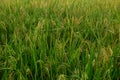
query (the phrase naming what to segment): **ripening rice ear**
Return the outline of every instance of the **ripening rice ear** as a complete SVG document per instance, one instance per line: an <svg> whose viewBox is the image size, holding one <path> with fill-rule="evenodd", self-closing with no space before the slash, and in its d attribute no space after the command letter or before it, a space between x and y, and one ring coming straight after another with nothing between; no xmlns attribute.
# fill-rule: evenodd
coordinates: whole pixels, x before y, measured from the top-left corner
<svg viewBox="0 0 120 80"><path fill-rule="evenodd" d="M106 47L108 48L105 47L101 49L101 52L99 56L100 60L100 63L105 62L107 65L107 63L112 55L113 55L113 51L111 47Z"/></svg>

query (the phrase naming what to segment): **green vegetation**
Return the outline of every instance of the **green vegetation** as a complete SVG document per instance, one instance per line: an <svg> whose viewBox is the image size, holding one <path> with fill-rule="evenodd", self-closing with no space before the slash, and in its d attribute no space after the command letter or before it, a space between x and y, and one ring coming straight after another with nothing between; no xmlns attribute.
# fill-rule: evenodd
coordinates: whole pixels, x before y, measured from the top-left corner
<svg viewBox="0 0 120 80"><path fill-rule="evenodd" d="M0 0L0 80L119 80L120 78L120 0Z"/></svg>

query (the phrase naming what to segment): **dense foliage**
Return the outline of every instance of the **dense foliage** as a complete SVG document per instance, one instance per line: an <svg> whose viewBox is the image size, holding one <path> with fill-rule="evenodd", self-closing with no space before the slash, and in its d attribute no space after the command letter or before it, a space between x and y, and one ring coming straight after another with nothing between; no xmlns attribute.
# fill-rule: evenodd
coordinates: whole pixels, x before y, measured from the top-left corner
<svg viewBox="0 0 120 80"><path fill-rule="evenodd" d="M119 80L120 78L120 0L0 0L0 80Z"/></svg>

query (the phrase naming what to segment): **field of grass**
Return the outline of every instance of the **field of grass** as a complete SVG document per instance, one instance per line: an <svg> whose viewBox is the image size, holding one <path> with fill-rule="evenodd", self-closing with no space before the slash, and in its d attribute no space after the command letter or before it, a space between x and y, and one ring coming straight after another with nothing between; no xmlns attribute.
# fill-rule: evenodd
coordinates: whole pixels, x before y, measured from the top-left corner
<svg viewBox="0 0 120 80"><path fill-rule="evenodd" d="M0 80L119 80L120 78L120 0L0 0Z"/></svg>

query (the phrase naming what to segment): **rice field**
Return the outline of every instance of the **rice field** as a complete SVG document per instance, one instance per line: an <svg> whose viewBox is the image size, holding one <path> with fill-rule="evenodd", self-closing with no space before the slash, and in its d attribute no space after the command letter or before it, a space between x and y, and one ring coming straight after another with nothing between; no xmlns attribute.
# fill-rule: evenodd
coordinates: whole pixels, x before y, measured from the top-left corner
<svg viewBox="0 0 120 80"><path fill-rule="evenodd" d="M120 0L0 0L0 80L120 80Z"/></svg>

